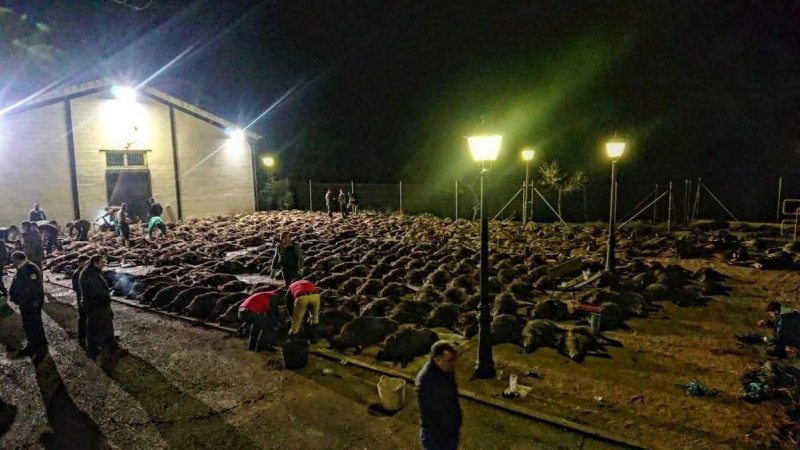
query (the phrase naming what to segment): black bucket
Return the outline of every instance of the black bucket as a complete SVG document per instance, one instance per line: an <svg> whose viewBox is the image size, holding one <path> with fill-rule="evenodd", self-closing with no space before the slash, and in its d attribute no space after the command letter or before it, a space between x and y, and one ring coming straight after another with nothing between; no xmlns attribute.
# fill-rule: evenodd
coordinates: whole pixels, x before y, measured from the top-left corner
<svg viewBox="0 0 800 450"><path fill-rule="evenodd" d="M290 339L282 346L282 350L285 368L289 370L298 370L306 367L308 363L309 345L306 340L298 339Z"/></svg>

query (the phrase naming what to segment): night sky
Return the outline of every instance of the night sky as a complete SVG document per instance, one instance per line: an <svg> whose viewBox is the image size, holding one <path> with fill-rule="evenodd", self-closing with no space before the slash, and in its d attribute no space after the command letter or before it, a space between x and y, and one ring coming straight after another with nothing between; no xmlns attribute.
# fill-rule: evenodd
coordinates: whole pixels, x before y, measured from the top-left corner
<svg viewBox="0 0 800 450"><path fill-rule="evenodd" d="M50 42L69 56L70 65L50 75L68 85L104 77L141 82L164 68L149 84L245 126L264 113L250 128L264 137L257 148L277 156L281 176L326 181L386 182L400 180L451 186L454 179L472 180L478 175L463 137L480 130L494 130L505 135L500 158L492 172L496 189L514 190L525 174L518 152L527 145L537 149L536 163L556 159L568 171L580 168L590 172L593 188L607 193L609 165L601 144L615 133L630 144L620 163L620 196L643 197L654 183L673 181L682 188L685 177L702 177L724 202L744 218L766 220L774 216L778 175L784 177L784 195L800 196L800 33L800 4L796 1L552 1L278 1L155 1L141 12L108 1L86 0L75 2L27 0L1 3L51 27ZM22 78L0 80L0 105L35 87Z"/></svg>

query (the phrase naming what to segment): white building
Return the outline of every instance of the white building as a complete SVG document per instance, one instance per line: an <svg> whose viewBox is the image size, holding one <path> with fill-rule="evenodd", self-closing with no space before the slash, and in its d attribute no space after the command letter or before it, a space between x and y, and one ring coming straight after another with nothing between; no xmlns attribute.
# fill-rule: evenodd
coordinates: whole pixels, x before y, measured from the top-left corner
<svg viewBox="0 0 800 450"><path fill-rule="evenodd" d="M5 226L25 220L33 203L39 203L49 218L62 224L79 217L93 222L101 215L104 207L127 202L133 213L146 220L148 198L154 197L165 207L164 220L169 220L246 212L255 210L255 155L248 141L261 138L256 134L239 131L235 125L178 99L148 87L136 90L112 87L110 83L99 81L44 94L0 116L0 225Z"/></svg>

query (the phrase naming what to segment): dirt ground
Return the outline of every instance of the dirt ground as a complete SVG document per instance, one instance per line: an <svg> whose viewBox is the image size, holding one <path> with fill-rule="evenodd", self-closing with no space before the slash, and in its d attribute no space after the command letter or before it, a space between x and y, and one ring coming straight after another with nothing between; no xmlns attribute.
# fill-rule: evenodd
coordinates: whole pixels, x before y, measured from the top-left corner
<svg viewBox="0 0 800 450"><path fill-rule="evenodd" d="M407 449L418 448L418 411L412 389L407 392L407 406L391 417L371 415L367 408L378 401L376 386L378 375L318 358L311 358L307 368L294 372L274 368L275 354L247 352L245 341L225 334L121 305L114 305L116 331L123 345L132 351L108 374L85 357L75 341L77 314L71 293L48 285L49 300L45 307L45 327L51 346L49 355L36 366L28 358L12 359L8 356L23 343L18 314L0 322L0 362L5 372L0 398L20 408L14 425L0 441L0 448L89 449ZM575 449L604 449L612 446L471 402L462 401L465 417L462 439L464 449ZM332 375L322 374L325 368L334 370Z"/></svg>
<svg viewBox="0 0 800 450"><path fill-rule="evenodd" d="M417 408L412 390L407 393L408 406L391 417L371 415L367 408L378 400L375 386L379 375L315 357L306 369L294 372L274 368L275 354L246 352L243 339L121 305L114 305L116 330L123 345L132 351L108 374L84 356L74 340L77 316L71 292L50 285L45 323L51 354L35 367L29 359L10 359L9 354L23 342L18 315L0 321L0 363L4 370L0 398L19 407L16 423L0 441L0 448L94 449L115 448L247 449L251 448L388 449L417 448ZM754 327L771 298L795 306L800 277L796 272L767 271L731 266L716 260L667 260L693 270L707 266L732 277L725 283L735 288L729 297L717 297L705 306L681 308L669 303L648 318L627 321L631 330L606 332L625 346L610 349L611 359L589 357L580 365L547 348L528 354L510 343L493 347L500 380L469 380L477 351L474 340L464 344L459 371L460 387L511 405L562 418L623 436L650 448L679 449L722 448L798 448L789 442L777 440L778 429L790 419L770 403L750 404L741 399L741 374L751 365L764 361L764 347L738 345L732 334L768 331ZM465 415L463 449L606 448L610 445L462 399ZM499 398L510 374L519 374L519 384L532 388L525 398L506 400ZM720 391L715 397L690 397L682 386L693 380ZM424 361L420 358L405 369L376 361L368 351L354 358L414 375ZM529 370L538 373L538 379L524 376ZM333 369L333 375L323 375L323 369Z"/></svg>

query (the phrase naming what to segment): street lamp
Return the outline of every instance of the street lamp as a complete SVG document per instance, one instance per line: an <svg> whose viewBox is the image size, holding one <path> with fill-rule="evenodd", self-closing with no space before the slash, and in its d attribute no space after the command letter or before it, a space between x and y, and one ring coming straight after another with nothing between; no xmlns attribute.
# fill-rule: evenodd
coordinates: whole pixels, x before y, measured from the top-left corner
<svg viewBox="0 0 800 450"><path fill-rule="evenodd" d="M524 188L523 193L523 209L522 213L523 217L523 225L527 224L528 214L528 205L530 201L529 194L530 196L529 187L530 186L529 179L529 168L530 162L533 158L535 153L534 150L526 149L521 152L522 157L526 162L526 171Z"/></svg>
<svg viewBox="0 0 800 450"><path fill-rule="evenodd" d="M262 162L266 168L267 181L268 179L269 181L269 169L273 167L275 164L275 159L272 157L268 156L264 156L263 158L262 156Z"/></svg>
<svg viewBox="0 0 800 450"><path fill-rule="evenodd" d="M611 181L610 208L609 226L607 252L605 271L614 272L615 268L615 243L616 213L616 163L619 157L623 154L626 144L622 141L615 138L606 143L606 151L608 155L612 160Z"/></svg>
<svg viewBox="0 0 800 450"><path fill-rule="evenodd" d="M479 311L479 345L478 356L475 369L475 377L481 379L494 378L496 374L492 355L491 326L492 319L488 299L488 219L484 206L484 173L489 170L485 163L490 163L496 160L502 140L502 135L482 135L469 137L468 141L473 159L480 164L480 219L481 223L480 248L480 286Z"/></svg>

